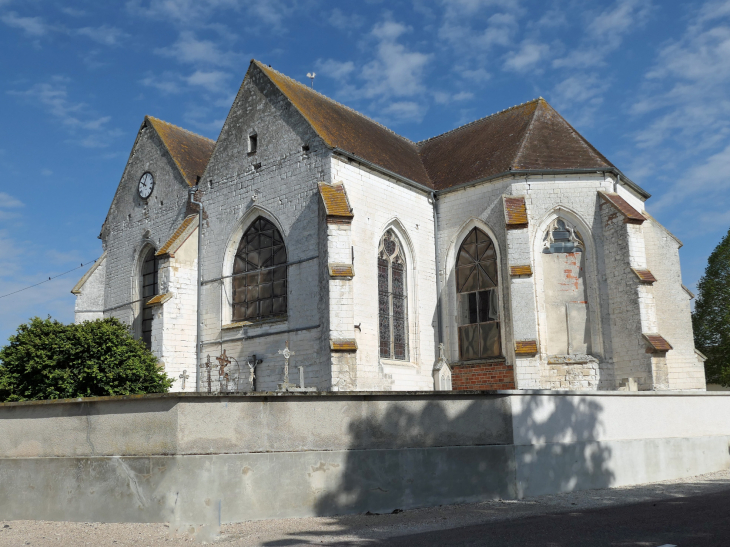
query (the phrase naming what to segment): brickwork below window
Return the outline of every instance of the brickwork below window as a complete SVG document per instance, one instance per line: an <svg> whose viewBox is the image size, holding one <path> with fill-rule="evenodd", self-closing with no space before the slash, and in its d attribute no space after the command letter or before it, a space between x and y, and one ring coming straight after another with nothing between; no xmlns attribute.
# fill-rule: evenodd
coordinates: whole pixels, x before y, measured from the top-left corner
<svg viewBox="0 0 730 547"><path fill-rule="evenodd" d="M452 371L452 390L498 390L515 389L514 371L512 366L502 362L495 363L483 363L454 365Z"/></svg>

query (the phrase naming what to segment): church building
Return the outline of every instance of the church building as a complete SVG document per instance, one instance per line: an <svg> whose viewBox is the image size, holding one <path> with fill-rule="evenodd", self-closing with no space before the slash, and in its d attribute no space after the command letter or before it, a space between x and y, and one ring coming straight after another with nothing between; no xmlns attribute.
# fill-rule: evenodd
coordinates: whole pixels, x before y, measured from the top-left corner
<svg viewBox="0 0 730 547"><path fill-rule="evenodd" d="M414 142L255 60L250 65L216 142L147 115L142 123L101 231L103 255L75 286L77 322L105 317L118 317L154 352L178 391L211 390L236 391L273 391L285 384L285 366L290 384L325 391L464 390L479 389L626 390L705 390L703 356L695 350L690 315L691 293L682 283L678 249L683 244L645 210L649 194L623 174L542 98L515 106L421 142ZM228 376L214 359L221 356L240 365L239 374Z"/></svg>

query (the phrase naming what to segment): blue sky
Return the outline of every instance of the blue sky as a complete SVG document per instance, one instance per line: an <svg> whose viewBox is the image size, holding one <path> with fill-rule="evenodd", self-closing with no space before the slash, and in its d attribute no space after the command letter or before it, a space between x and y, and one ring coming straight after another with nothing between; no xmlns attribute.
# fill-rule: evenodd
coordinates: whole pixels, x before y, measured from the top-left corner
<svg viewBox="0 0 730 547"><path fill-rule="evenodd" d="M316 71L315 88L380 121L415 141L542 95L622 171L652 194L647 210L684 242L681 254L685 284L693 288L704 269L708 255L730 227L730 95L730 1L572 0L331 1L141 0L114 3L85 1L0 0L0 277L3 295L96 258L101 252L98 235L143 116L147 113L215 139L252 57L306 83L306 72ZM73 320L73 297L69 292L86 268L0 300L0 340L5 340L20 323L35 315Z"/></svg>

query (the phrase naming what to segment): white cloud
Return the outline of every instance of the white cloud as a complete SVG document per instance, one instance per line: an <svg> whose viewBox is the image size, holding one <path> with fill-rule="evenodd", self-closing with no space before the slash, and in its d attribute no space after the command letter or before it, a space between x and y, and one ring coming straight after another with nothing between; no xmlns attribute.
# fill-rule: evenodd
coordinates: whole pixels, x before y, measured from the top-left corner
<svg viewBox="0 0 730 547"><path fill-rule="evenodd" d="M230 78L230 74L220 71L202 71L198 70L186 78L187 83L190 85L207 87L211 91L215 91L224 85L226 81Z"/></svg>
<svg viewBox="0 0 730 547"><path fill-rule="evenodd" d="M77 29L75 33L79 35L85 36L98 43L109 46L119 45L120 41L129 36L128 34L117 28L106 25L103 25L99 27L85 27Z"/></svg>
<svg viewBox="0 0 730 547"><path fill-rule="evenodd" d="M17 208L25 206L21 201L5 192L0 192L0 208L6 209L9 208Z"/></svg>
<svg viewBox="0 0 730 547"><path fill-rule="evenodd" d="M37 105L44 109L66 127L69 133L76 138L82 133L81 139L74 141L81 146L95 148L107 146L111 140L119 135L119 131L107 127L111 116L99 116L86 103L69 100L66 84L69 79L62 77L53 77L50 83L38 83L23 91L10 90L8 94Z"/></svg>
<svg viewBox="0 0 730 547"><path fill-rule="evenodd" d="M143 86L154 88L166 95L182 93L184 91L183 80L182 76L177 73L167 71L160 74L159 73L149 74L139 81Z"/></svg>
<svg viewBox="0 0 730 547"><path fill-rule="evenodd" d="M550 49L548 45L534 42L530 40L524 40L521 44L518 50L510 52L506 55L506 59L503 66L503 69L518 72L525 72L533 69L544 59L548 56Z"/></svg>
<svg viewBox="0 0 730 547"><path fill-rule="evenodd" d="M240 56L234 52L221 50L218 44L209 40L199 40L192 31L185 30L181 32L175 43L167 47L155 49L155 53L162 56L174 59L178 62L196 65L231 66L239 60Z"/></svg>
<svg viewBox="0 0 730 547"><path fill-rule="evenodd" d="M332 9L332 11L328 20L331 25L340 30L345 32L357 29L363 25L365 21L364 17L356 13L346 14L338 8Z"/></svg>
<svg viewBox="0 0 730 547"><path fill-rule="evenodd" d="M591 19L587 26L584 39L571 51L566 56L553 60L553 66L557 68L586 68L600 66L605 63L605 58L612 52L618 49L626 35L637 30L647 22L652 10L651 0L616 0L611 6Z"/></svg>
<svg viewBox="0 0 730 547"><path fill-rule="evenodd" d="M414 101L398 101L387 104L386 107L378 108L379 116L388 119L399 122L418 122L422 121L426 108Z"/></svg>
<svg viewBox="0 0 730 547"><path fill-rule="evenodd" d="M6 25L23 30L28 36L37 38L45 35L52 30L52 27L48 25L39 17L24 17L20 16L15 12L9 12L0 18Z"/></svg>
<svg viewBox="0 0 730 547"><path fill-rule="evenodd" d="M594 74L578 73L564 79L554 86L549 95L549 99L555 108L569 118L573 125L585 127L593 124L594 118L598 109L603 102L603 97L610 87L608 81Z"/></svg>
<svg viewBox="0 0 730 547"><path fill-rule="evenodd" d="M335 80L342 81L351 75L355 69L355 64L351 61L342 62L332 59L322 60L318 59L315 65L319 73Z"/></svg>

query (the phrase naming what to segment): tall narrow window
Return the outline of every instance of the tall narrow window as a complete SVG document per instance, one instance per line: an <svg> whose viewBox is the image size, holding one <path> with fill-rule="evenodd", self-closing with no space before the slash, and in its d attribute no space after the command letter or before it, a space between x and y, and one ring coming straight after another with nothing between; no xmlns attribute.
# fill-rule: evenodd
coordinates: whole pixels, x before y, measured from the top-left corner
<svg viewBox="0 0 730 547"><path fill-rule="evenodd" d="M142 339L148 348L151 348L152 335L152 319L153 321L152 307L146 305L147 301L158 293L158 279L159 261L154 248L150 248L146 254L142 266L141 294L142 298L142 324L141 329L142 335Z"/></svg>
<svg viewBox="0 0 730 547"><path fill-rule="evenodd" d="M401 360L408 360L407 312L406 269L405 255L400 241L392 230L388 230L380 241L378 255L379 326L380 357Z"/></svg>
<svg viewBox="0 0 730 547"><path fill-rule="evenodd" d="M502 357L501 345L498 292L498 267L495 247L491 239L481 230L474 228L463 241L458 253L456 265L456 278L458 298L458 331L460 360L472 360L486 358Z"/></svg>
<svg viewBox="0 0 730 547"><path fill-rule="evenodd" d="M245 232L239 244L234 263L233 274L233 321L252 321L287 315L287 254L282 236L273 223L262 217L258 217Z"/></svg>

